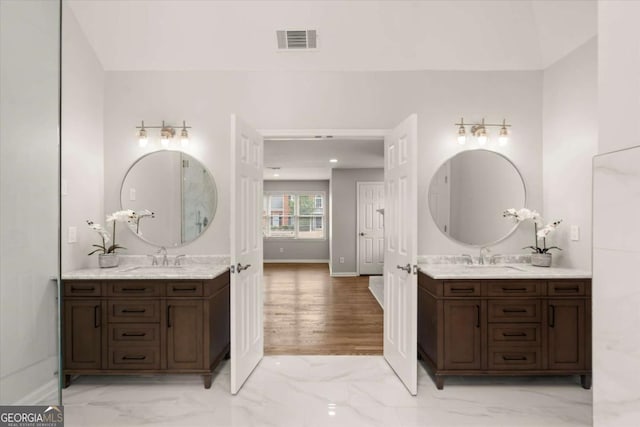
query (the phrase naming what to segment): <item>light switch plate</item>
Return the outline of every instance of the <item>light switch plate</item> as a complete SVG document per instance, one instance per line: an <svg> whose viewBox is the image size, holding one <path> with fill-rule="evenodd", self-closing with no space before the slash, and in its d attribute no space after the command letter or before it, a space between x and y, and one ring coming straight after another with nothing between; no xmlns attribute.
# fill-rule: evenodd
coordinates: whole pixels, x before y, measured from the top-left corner
<svg viewBox="0 0 640 427"><path fill-rule="evenodd" d="M345 262L345 258L344 257L340 257L339 260L340 264L343 264Z"/></svg>
<svg viewBox="0 0 640 427"><path fill-rule="evenodd" d="M129 193L130 193L129 196L130 201L135 201L136 199L136 189L134 188L130 188Z"/></svg>
<svg viewBox="0 0 640 427"><path fill-rule="evenodd" d="M580 239L580 230L579 226L575 225L572 225L570 229L570 237L571 241L579 241Z"/></svg>
<svg viewBox="0 0 640 427"><path fill-rule="evenodd" d="M71 227L68 227L68 243L76 243L77 241L77 227L73 226L69 226Z"/></svg>

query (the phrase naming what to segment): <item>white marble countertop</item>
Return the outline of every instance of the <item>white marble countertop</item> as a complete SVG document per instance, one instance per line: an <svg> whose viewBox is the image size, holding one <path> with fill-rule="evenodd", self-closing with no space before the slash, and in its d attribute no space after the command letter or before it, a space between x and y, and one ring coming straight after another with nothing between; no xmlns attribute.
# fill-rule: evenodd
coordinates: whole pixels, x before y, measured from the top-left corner
<svg viewBox="0 0 640 427"><path fill-rule="evenodd" d="M435 279L559 279L582 278L591 278L593 274L589 271L569 268L547 267L537 267L530 264L520 263L487 265L449 264L442 264L426 263L418 265L419 270L431 277Z"/></svg>
<svg viewBox="0 0 640 427"><path fill-rule="evenodd" d="M181 260L182 265L175 266L173 257L169 266L152 266L148 257L144 256L121 256L120 266L112 268L89 268L66 272L62 274L62 280L96 280L119 279L138 280L169 279L192 280L206 280L215 278L229 269L229 261L227 256L188 256Z"/></svg>

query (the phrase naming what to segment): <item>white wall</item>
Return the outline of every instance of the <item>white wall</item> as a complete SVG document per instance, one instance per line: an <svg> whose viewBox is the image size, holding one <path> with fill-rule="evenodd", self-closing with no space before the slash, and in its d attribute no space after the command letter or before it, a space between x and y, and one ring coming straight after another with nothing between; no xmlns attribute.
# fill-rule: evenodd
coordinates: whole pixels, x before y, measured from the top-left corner
<svg viewBox="0 0 640 427"><path fill-rule="evenodd" d="M24 403L35 404L47 394L53 392L46 402L57 403L55 373L58 369L56 279L59 273L58 262L58 128L59 100L58 93L59 63L58 59L59 3L54 1L20 1L2 0L0 4L0 276L0 404L13 404L22 399Z"/></svg>
<svg viewBox="0 0 640 427"><path fill-rule="evenodd" d="M554 265L591 270L592 157L597 153L598 135L597 39L594 38L544 71L543 122L543 181L544 195L542 213L547 222L562 219L563 223L547 241L547 245L557 245L564 251L554 251ZM580 241L570 241L570 226L578 226L580 231Z"/></svg>
<svg viewBox="0 0 640 427"><path fill-rule="evenodd" d="M331 218L331 273L357 273L357 195L357 182L384 182L384 168L345 169L335 168L331 170L331 201L332 205ZM344 263L340 263L340 258L344 258Z"/></svg>
<svg viewBox="0 0 640 427"><path fill-rule="evenodd" d="M638 291L638 265L640 261L637 243L640 238L638 222L640 206L638 173L640 158L636 149L600 157L595 163L594 175L597 179L594 189L594 209L593 298L594 422L596 426L635 425L640 417L640 392L637 385L637 368L640 364L640 343L636 326L639 320L640 295ZM640 141L640 38L640 1L599 1L598 43L599 123L598 152L603 153L639 145Z"/></svg>
<svg viewBox="0 0 640 427"><path fill-rule="evenodd" d="M264 182L264 191L321 191L325 193L325 217L326 239L318 241L302 240L302 241L282 239L264 239L263 243L264 251L264 259L268 261L279 260L294 260L299 261L308 260L312 260L316 261L321 260L325 262L329 260L329 247L330 211L331 207L329 202L330 190L328 180L310 181L300 181L268 180ZM279 252L281 247L284 252Z"/></svg>
<svg viewBox="0 0 640 427"><path fill-rule="evenodd" d="M61 176L67 187L67 194L62 196L62 272L97 266L97 255L90 257L86 255L93 249L90 245L101 242L98 235L87 227L86 220L105 225L104 204L104 154L103 145L104 71L93 50L89 44L68 4L63 2L62 59L62 163ZM69 226L77 227L77 243L68 243L67 234Z"/></svg>
<svg viewBox="0 0 640 427"><path fill-rule="evenodd" d="M135 139L135 127L143 118L147 124L158 124L162 119L175 123L184 119L193 126L190 153L203 162L213 174L219 189L219 209L211 226L201 238L180 250L189 253L225 254L229 251L228 223L229 219L229 113L236 112L258 129L311 128L391 128L411 113L417 113L419 122L419 253L424 254L469 252L469 248L452 242L437 229L429 214L427 196L430 179L441 163L462 149L475 148L473 142L462 148L456 144L454 123L462 116L468 121L486 118L492 122L505 118L513 125L510 145L498 148L490 141L488 148L495 149L510 158L523 174L529 197L529 206L540 210L542 206L542 72L442 72L107 72L105 98L105 211L119 209L119 192L121 180L130 164L158 144L156 133L146 149L139 148ZM501 253L522 252L521 247L530 240L529 230L520 230L494 249ZM129 234L121 242L132 253L149 253L154 249Z"/></svg>

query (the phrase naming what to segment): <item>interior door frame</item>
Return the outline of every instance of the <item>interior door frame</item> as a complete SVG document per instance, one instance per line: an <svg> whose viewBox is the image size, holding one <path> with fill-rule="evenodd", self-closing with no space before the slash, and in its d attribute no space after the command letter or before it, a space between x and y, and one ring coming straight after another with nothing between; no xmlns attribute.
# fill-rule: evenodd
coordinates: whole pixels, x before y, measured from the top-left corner
<svg viewBox="0 0 640 427"><path fill-rule="evenodd" d="M321 128L317 129L309 128L303 128L299 129L293 128L285 129L256 129L262 135L265 142L271 140L300 140L317 141L319 136L331 136L334 138L359 140L384 141L384 138L393 130L382 128L362 128L364 129L350 128L343 129L335 128ZM333 219L331 210L327 213L329 220L329 228L327 236L329 243L329 267L331 275L331 261L333 258L332 243ZM357 273L359 276L359 261L356 262ZM327 196L331 199L331 193ZM333 206L331 202L329 206Z"/></svg>
<svg viewBox="0 0 640 427"><path fill-rule="evenodd" d="M360 227L360 192L361 184L380 184L384 191L384 181L357 181L356 184L356 231L357 235L356 246L356 271L358 276L360 276L360 246L361 246L359 233Z"/></svg>

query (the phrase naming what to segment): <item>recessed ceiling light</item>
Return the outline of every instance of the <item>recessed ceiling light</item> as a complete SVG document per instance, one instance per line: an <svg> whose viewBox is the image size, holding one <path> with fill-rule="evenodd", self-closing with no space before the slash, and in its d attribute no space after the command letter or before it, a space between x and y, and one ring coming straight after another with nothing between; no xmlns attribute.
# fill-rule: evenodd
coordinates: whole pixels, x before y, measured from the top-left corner
<svg viewBox="0 0 640 427"><path fill-rule="evenodd" d="M274 173L273 175L274 177L278 177L281 176L277 173Z"/></svg>
<svg viewBox="0 0 640 427"><path fill-rule="evenodd" d="M330 159L330 161L329 159L330 163L336 163L339 161L336 159Z"/></svg>

